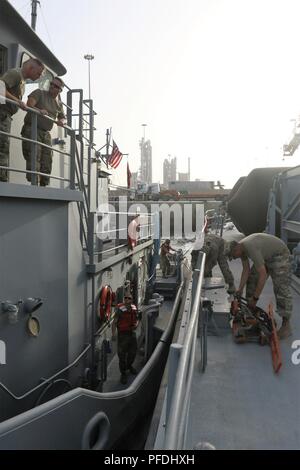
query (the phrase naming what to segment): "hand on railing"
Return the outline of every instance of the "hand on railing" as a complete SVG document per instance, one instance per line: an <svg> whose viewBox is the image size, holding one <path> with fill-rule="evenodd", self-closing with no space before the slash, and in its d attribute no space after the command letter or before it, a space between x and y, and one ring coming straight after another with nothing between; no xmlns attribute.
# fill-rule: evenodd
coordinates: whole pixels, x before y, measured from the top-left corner
<svg viewBox="0 0 300 470"><path fill-rule="evenodd" d="M47 111L42 109L28 107L22 100L13 100L5 96L0 94L0 98L4 99L8 102L18 106L18 107L27 112L36 113L34 114L41 115L41 114L44 116L48 119L53 122L57 125L66 129L70 131L73 131L73 129L64 123L65 122L61 119L57 121L48 115Z"/></svg>
<svg viewBox="0 0 300 470"><path fill-rule="evenodd" d="M231 295L236 295L237 298L239 294L237 292L234 285L229 285L227 291L228 294Z"/></svg>
<svg viewBox="0 0 300 470"><path fill-rule="evenodd" d="M28 108L27 107L25 103L21 100L16 100L17 105L22 109L25 111L27 111Z"/></svg>

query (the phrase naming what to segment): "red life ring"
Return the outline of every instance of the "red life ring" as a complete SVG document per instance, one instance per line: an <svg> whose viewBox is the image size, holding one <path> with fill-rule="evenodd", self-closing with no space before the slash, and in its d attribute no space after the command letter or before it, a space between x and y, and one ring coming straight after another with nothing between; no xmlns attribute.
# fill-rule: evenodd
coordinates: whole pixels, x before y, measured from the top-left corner
<svg viewBox="0 0 300 470"><path fill-rule="evenodd" d="M128 229L128 244L130 249L132 250L137 246L138 236L139 230L140 232L139 216L138 216L132 220L129 224Z"/></svg>
<svg viewBox="0 0 300 470"><path fill-rule="evenodd" d="M112 310L112 304L115 299L115 297L111 287L108 284L101 289L100 300L99 318L103 321L109 321Z"/></svg>

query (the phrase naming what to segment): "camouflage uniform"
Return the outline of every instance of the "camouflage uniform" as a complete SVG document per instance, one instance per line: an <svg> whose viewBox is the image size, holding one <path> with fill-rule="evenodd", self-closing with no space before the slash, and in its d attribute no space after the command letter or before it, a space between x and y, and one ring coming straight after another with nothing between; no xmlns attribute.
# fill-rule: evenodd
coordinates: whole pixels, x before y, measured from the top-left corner
<svg viewBox="0 0 300 470"><path fill-rule="evenodd" d="M37 152L36 171L42 173L51 174L52 166L52 156L53 152L48 148L37 145ZM26 170L31 171L31 143L26 141L22 141L22 147L23 155L26 161ZM37 131L37 139L38 141L51 147L51 135L49 131L45 131L38 128ZM21 132L22 136L25 138L31 139L31 126L24 125ZM49 177L45 176L40 176L40 185L45 186L49 184ZM32 174L27 172L26 176L27 180L31 182Z"/></svg>
<svg viewBox="0 0 300 470"><path fill-rule="evenodd" d="M171 267L170 262L167 256L168 255L162 255L161 253L160 258L160 266L162 271L162 275L165 276L170 274L170 269Z"/></svg>
<svg viewBox="0 0 300 470"><path fill-rule="evenodd" d="M33 98L36 102L35 107L39 109L43 109L47 111L49 116L53 119L65 119L61 103L51 96L48 91L37 89L32 92L27 98ZM37 154L36 171L42 173L51 174L52 168L52 157L53 153L51 149L38 145L37 148ZM37 119L37 141L50 147L51 147L52 141L50 132L53 127L53 122L40 114ZM30 171L31 169L31 142L22 141L22 145L23 155L26 161L26 169ZM25 117L23 127L21 133L23 137L31 139L31 121L32 115L28 112ZM45 186L49 185L50 178L46 176L39 176L40 186ZM32 173L27 173L26 177L28 181L31 181Z"/></svg>
<svg viewBox="0 0 300 470"><path fill-rule="evenodd" d="M0 166L9 167L9 137L0 133ZM11 131L11 125L12 119L10 115L1 112L1 106L0 108L0 131L8 133L12 132ZM8 180L8 171L0 168L0 181L7 182Z"/></svg>
<svg viewBox="0 0 300 470"><path fill-rule="evenodd" d="M165 277L170 274L171 266L168 256L169 253L171 248L165 243L162 244L160 254L160 265L162 272L163 277Z"/></svg>
<svg viewBox="0 0 300 470"><path fill-rule="evenodd" d="M6 88L12 95L21 100L25 90L25 83L20 69L10 69L0 78L5 84ZM18 106L8 102L4 104L0 104L0 131L7 133L11 132L12 115L14 115L18 110ZM9 167L9 155L10 139L7 135L0 134L0 166ZM0 181L7 182L8 180L8 171L0 168Z"/></svg>
<svg viewBox="0 0 300 470"><path fill-rule="evenodd" d="M271 258L265 261L265 266L268 274L272 279L273 283L273 287L277 305L277 311L280 316L287 319L291 318L292 310L292 296L290 288L290 256L287 254L274 254ZM249 275L246 287L246 297L251 298L255 291L258 281L259 275L254 265L253 265Z"/></svg>
<svg viewBox="0 0 300 470"><path fill-rule="evenodd" d="M223 275L225 281L229 286L230 290L235 291L234 282L234 278L232 273L229 268L228 262L224 253L224 239L216 235L206 233L203 246L201 250L202 252L206 253L206 259L205 266L204 277L212 277L212 270L214 266L218 263L221 271Z"/></svg>

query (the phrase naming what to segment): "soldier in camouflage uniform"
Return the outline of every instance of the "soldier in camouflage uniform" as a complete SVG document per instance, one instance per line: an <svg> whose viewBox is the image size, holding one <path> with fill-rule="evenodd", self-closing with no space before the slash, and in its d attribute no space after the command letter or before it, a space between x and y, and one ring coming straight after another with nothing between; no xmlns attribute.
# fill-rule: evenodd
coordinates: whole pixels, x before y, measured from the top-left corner
<svg viewBox="0 0 300 470"><path fill-rule="evenodd" d="M228 293L234 293L235 291L234 278L232 273L230 270L226 257L224 253L224 239L218 236L211 233L206 233L205 236L203 246L200 250L192 250L192 268L195 269L198 255L199 251L203 251L206 255L205 268L204 273L204 277L212 277L212 270L218 263L223 276L225 281L228 286Z"/></svg>
<svg viewBox="0 0 300 470"><path fill-rule="evenodd" d="M250 307L255 307L267 279L269 275L273 282L273 287L276 300L278 313L282 318L282 325L278 332L278 337L282 339L291 335L290 319L292 312L292 296L290 288L290 253L287 247L283 241L275 236L263 233L252 234L238 242L231 242L228 249L228 256L231 258L242 258L243 270L238 291L241 295L246 284L246 294ZM250 269L249 259L253 261L252 269Z"/></svg>
<svg viewBox="0 0 300 470"><path fill-rule="evenodd" d="M6 72L0 79L5 84L5 97L16 102L16 105L12 103L8 102L1 104L0 102L0 131L10 134L11 130L12 116L18 111L19 107L26 110L26 106L22 99L25 89L25 83L26 79L30 79L34 81L38 79L42 73L44 68L43 64L38 59L30 59L24 63L22 68L11 69ZM7 167L9 166L9 152L10 140L8 136L4 134L0 134L0 166ZM8 172L6 169L0 168L0 181L4 182L8 182Z"/></svg>
<svg viewBox="0 0 300 470"><path fill-rule="evenodd" d="M160 254L160 266L162 271L162 275L165 279L170 273L170 269L171 267L170 262L168 257L170 253L170 251L177 252L177 250L173 249L170 245L170 240L168 239L162 244Z"/></svg>
<svg viewBox="0 0 300 470"><path fill-rule="evenodd" d="M51 174L52 166L52 152L51 148L52 144L51 136L50 132L53 127L53 121L43 116L48 116L55 120L58 119L57 124L62 125L65 118L61 103L58 99L58 95L62 90L64 85L62 80L57 77L51 81L49 91L42 90L38 89L32 92L28 97L27 106L37 109L41 114L37 120L37 140L48 147L37 145L37 154L36 171L47 174ZM26 169L31 172L31 143L23 140L22 145L23 155L26 161ZM28 139L31 139L31 113L29 112L25 115L24 124L21 132L22 136ZM50 178L47 176L40 175L39 180L41 186L48 186ZM32 178L32 173L27 173L26 177L29 182Z"/></svg>

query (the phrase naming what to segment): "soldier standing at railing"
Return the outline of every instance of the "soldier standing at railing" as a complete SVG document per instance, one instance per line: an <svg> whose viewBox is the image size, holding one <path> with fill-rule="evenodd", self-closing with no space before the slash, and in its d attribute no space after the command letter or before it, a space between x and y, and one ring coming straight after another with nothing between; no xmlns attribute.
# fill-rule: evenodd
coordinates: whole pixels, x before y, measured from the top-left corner
<svg viewBox="0 0 300 470"><path fill-rule="evenodd" d="M58 99L58 95L63 89L64 83L58 76L52 80L48 91L38 89L32 92L28 97L27 106L39 111L41 115L37 120L37 140L49 147L52 145L50 132L53 127L53 121L43 116L49 116L54 120L58 119L57 124L63 126L65 117L61 103ZM42 173L51 174L52 166L52 149L38 145L37 148L37 154L36 171ZM31 143L23 140L22 145L23 155L26 161L26 169L31 172ZM24 121L24 125L21 132L22 136L31 140L31 123L32 113L28 112L25 117ZM40 186L48 186L50 177L39 175ZM32 178L32 173L27 173L26 177L29 182Z"/></svg>
<svg viewBox="0 0 300 470"><path fill-rule="evenodd" d="M37 59L32 58L23 63L22 68L9 69L0 79L5 85L5 97L16 102L16 105L10 102L6 102L5 104L1 104L4 101L0 101L0 131L10 134L11 128L12 116L19 110L18 106L25 110L26 106L22 99L25 89L25 84L26 78L35 81L40 77L44 69L43 64ZM8 135L0 134L0 166L9 167L9 147L10 141ZM4 182L8 182L8 171L0 167L0 181Z"/></svg>

